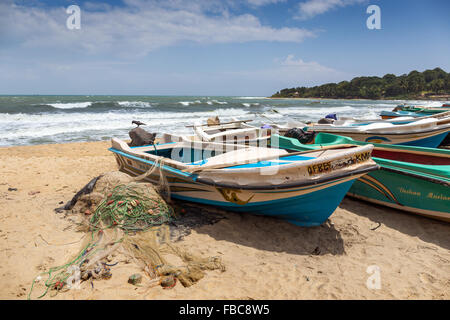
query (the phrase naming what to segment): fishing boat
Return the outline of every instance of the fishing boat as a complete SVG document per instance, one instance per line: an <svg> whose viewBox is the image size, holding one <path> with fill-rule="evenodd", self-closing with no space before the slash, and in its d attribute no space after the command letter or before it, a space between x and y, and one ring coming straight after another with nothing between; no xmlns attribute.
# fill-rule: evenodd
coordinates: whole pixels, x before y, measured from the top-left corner
<svg viewBox="0 0 450 320"><path fill-rule="evenodd" d="M424 114L433 114L440 113L446 111L450 111L450 107L443 106L439 107L421 106L403 106L400 110L414 112Z"/></svg>
<svg viewBox="0 0 450 320"><path fill-rule="evenodd" d="M359 199L428 217L450 222L450 150L419 147L379 144L374 143L372 154L373 160L380 166L380 170L370 172L366 175L361 177L351 186L348 195ZM292 151L299 151L312 150L336 144L355 144L363 146L368 144L364 142L356 141L351 138L323 133L318 133L313 144L302 144L295 139L273 135L272 139L276 139L279 147Z"/></svg>
<svg viewBox="0 0 450 320"><path fill-rule="evenodd" d="M450 131L450 117L441 119L429 118L402 124L397 124L385 122L376 122L365 125L356 125L350 124L344 125L334 124L310 124L305 129L309 131L321 132L342 135L350 137L355 140L372 143L394 144L429 147L434 148L438 147Z"/></svg>
<svg viewBox="0 0 450 320"><path fill-rule="evenodd" d="M420 118L424 116L423 114L411 111L405 111L402 110L398 111L381 111L380 114L381 119L387 120L390 119L401 118L405 117L414 118Z"/></svg>
<svg viewBox="0 0 450 320"><path fill-rule="evenodd" d="M422 116L418 117L405 115L400 117L396 117L388 119L367 119L363 118L345 117L339 117L338 120L334 121L333 124L338 125L364 125L376 122L383 123L404 124L425 119L433 118L439 120L450 118L450 111L446 111L438 114L426 116Z"/></svg>
<svg viewBox="0 0 450 320"><path fill-rule="evenodd" d="M380 114L381 119L387 120L388 119L394 119L403 117L420 118L426 117L429 116L437 116L443 114L441 113L445 113L449 112L441 109L440 112L429 113L410 111L405 111L402 110L398 111L381 111Z"/></svg>
<svg viewBox="0 0 450 320"><path fill-rule="evenodd" d="M234 144L207 143L201 141L189 142L185 141L164 143L139 147L130 147L123 141L113 138L110 151L114 153L120 170L129 174L157 184L162 178L169 185L171 197L183 200L217 206L226 210L278 217L300 226L318 226L328 219L342 200L355 180L378 167L371 159L372 146L338 145L330 146L322 150L309 150L305 152L291 152L275 148L265 148Z"/></svg>
<svg viewBox="0 0 450 320"><path fill-rule="evenodd" d="M435 115L450 111L450 107L447 107L445 104L440 107L434 107L414 106L410 106L400 105L395 108L391 111L382 111L379 116L383 119L392 119L400 117L409 117L418 118L426 116Z"/></svg>

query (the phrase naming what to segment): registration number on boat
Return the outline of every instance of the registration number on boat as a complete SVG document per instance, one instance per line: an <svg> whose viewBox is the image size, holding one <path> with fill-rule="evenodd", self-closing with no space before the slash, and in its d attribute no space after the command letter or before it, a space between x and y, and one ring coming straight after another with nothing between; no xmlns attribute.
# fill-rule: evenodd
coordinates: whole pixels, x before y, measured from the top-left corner
<svg viewBox="0 0 450 320"><path fill-rule="evenodd" d="M309 175L312 175L321 173L328 172L332 170L331 162L324 162L326 163L321 163L308 166L307 170L308 170Z"/></svg>
<svg viewBox="0 0 450 320"><path fill-rule="evenodd" d="M336 170L355 164L363 162L369 160L371 156L371 152L366 152L362 153L356 154L349 159L340 160L331 162L327 162L311 165L307 168L309 175L313 175L322 173L329 172Z"/></svg>

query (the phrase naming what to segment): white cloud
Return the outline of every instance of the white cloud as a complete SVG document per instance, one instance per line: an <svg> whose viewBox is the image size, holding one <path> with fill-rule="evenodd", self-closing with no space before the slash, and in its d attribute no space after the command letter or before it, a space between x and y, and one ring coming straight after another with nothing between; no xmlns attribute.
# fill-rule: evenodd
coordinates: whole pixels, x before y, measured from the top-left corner
<svg viewBox="0 0 450 320"><path fill-rule="evenodd" d="M318 63L313 61L311 62L306 62L299 58L296 60L294 55L290 53L285 59L281 61L280 65L285 66L294 67L298 69L305 69L317 71L322 72L333 72L334 70L321 65Z"/></svg>
<svg viewBox="0 0 450 320"><path fill-rule="evenodd" d="M280 2L284 2L287 0L247 0L247 1L250 5L257 6L263 6L271 4L282 3Z"/></svg>
<svg viewBox="0 0 450 320"><path fill-rule="evenodd" d="M320 14L322 14L337 7L343 7L354 4L359 3L366 2L366 0L310 0L299 3L299 14L296 18L303 19L308 19Z"/></svg>
<svg viewBox="0 0 450 320"><path fill-rule="evenodd" d="M3 24L4 33L0 35L0 42L10 41L28 48L49 48L94 54L106 52L115 55L143 56L156 49L186 41L203 44L226 43L241 43L255 41L290 42L301 42L306 38L315 36L313 31L300 28L276 28L261 24L258 18L251 14L231 15L219 2L199 0L187 3L176 0L149 2L139 0L125 0L129 7L123 8L88 4L81 12L81 30L67 30L65 21L68 16L63 8L44 9L18 6L13 4L0 4L0 20ZM262 4L268 0L249 0Z"/></svg>

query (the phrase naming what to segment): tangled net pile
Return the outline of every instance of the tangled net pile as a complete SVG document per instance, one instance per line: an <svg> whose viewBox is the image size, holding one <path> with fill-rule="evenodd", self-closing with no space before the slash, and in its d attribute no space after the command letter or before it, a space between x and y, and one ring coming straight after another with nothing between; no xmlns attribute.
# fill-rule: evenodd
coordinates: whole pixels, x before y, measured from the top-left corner
<svg viewBox="0 0 450 320"><path fill-rule="evenodd" d="M110 264L113 252L118 251L131 258L136 262L151 280L144 286L149 288L159 285L168 288L174 287L178 279L183 286L188 287L204 277L204 270L226 270L218 257L205 258L198 257L181 249L170 243L169 227L165 224L175 219L176 213L159 195L151 184L132 182L118 185L110 192L107 187L102 190L109 192L96 207L95 211L86 223L90 234L85 241L79 254L62 266L52 268L47 272L41 273L33 282L28 297L30 299L36 280L46 275L45 290L38 298L45 296L49 290L54 289L55 294L62 290L71 288L77 280L76 274L81 281L112 278L111 268L118 263ZM179 256L185 265L175 266L168 263L163 255L172 254Z"/></svg>
<svg viewBox="0 0 450 320"><path fill-rule="evenodd" d="M143 231L148 229L153 226L162 224L170 221L174 217L173 209L166 204L164 200L158 197L148 197L143 196L147 192L146 188L149 188L144 184L132 183L127 185L120 185L114 188L112 192L100 203L90 221L91 227L95 230L100 230L117 227L125 231Z"/></svg>

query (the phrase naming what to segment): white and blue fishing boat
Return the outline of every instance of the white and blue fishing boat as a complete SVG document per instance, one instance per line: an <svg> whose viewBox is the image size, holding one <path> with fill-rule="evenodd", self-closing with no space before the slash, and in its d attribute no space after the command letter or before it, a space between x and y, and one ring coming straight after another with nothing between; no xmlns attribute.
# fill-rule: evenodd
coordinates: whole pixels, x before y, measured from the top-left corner
<svg viewBox="0 0 450 320"><path fill-rule="evenodd" d="M412 106L400 105L395 108L391 111L381 111L380 115L382 119L392 119L400 117L405 117L405 116L418 118L430 115L437 115L446 112L450 111L450 107L446 104L444 104L440 107Z"/></svg>
<svg viewBox="0 0 450 320"><path fill-rule="evenodd" d="M388 119L393 119L401 117L420 118L424 116L425 115L416 112L410 111L404 111L400 110L396 111L390 111L384 110L380 112L380 115L381 119L387 120Z"/></svg>
<svg viewBox="0 0 450 320"><path fill-rule="evenodd" d="M129 174L157 184L163 176L169 187L172 198L216 206L226 210L251 213L281 218L299 226L317 226L326 221L340 203L354 181L369 172L379 168L371 158L372 146L337 145L318 150L291 153L282 149L254 147L237 144L225 144L200 142L171 142L139 147L129 147L124 141L114 138L110 150L115 154L120 170Z"/></svg>
<svg viewBox="0 0 450 320"><path fill-rule="evenodd" d="M306 129L309 131L321 132L347 136L355 140L372 143L391 144L416 146L436 148L440 145L450 131L450 116L442 119L432 117L407 123L397 124L386 122L375 122L362 125L358 123L336 124L314 124L308 125Z"/></svg>
<svg viewBox="0 0 450 320"><path fill-rule="evenodd" d="M338 125L345 125L356 126L365 125L377 122L380 123L406 124L412 122L431 118L439 120L450 118L450 111L446 111L438 114L433 115L416 117L417 116L408 116L407 114L395 118L383 119L371 119L348 117L339 117L338 120L334 121L333 124Z"/></svg>

